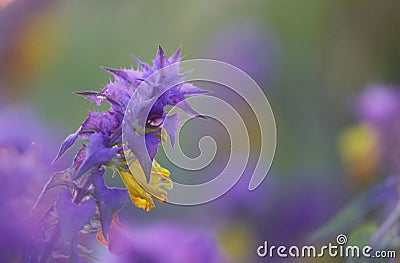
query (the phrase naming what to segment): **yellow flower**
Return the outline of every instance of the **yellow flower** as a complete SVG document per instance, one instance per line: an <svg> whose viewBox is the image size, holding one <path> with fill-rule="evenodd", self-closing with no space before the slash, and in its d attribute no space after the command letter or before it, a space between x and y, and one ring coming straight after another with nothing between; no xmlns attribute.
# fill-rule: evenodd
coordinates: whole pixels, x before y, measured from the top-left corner
<svg viewBox="0 0 400 263"><path fill-rule="evenodd" d="M129 171L125 171L121 169L118 169L120 175L124 183L128 190L131 199L134 204L139 207L147 211L152 210L155 206L152 197L153 197L163 202L167 202L167 190L171 190L173 186L169 171L158 164L156 160L153 161L153 164L149 182L148 182L138 160L134 160L130 161L128 158L129 167Z"/></svg>
<svg viewBox="0 0 400 263"><path fill-rule="evenodd" d="M348 128L340 135L338 143L340 156L341 156L347 167L348 173L352 176L359 179L368 181L372 175L376 172L379 162L378 138L374 130L368 126L363 124L359 124Z"/></svg>

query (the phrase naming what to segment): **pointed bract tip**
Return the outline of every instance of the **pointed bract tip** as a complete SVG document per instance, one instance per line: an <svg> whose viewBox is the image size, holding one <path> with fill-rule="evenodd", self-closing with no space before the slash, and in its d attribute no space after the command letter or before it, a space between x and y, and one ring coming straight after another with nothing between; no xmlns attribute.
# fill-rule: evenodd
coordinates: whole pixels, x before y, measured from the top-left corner
<svg viewBox="0 0 400 263"><path fill-rule="evenodd" d="M95 91L75 91L71 93L74 95L83 96L87 96L94 95L92 96L99 95L99 92Z"/></svg>
<svg viewBox="0 0 400 263"><path fill-rule="evenodd" d="M176 51L169 59L172 65L173 64L179 62L181 57L182 45L180 45Z"/></svg>
<svg viewBox="0 0 400 263"><path fill-rule="evenodd" d="M100 65L100 69L104 70L109 73L113 74L117 74L118 69L117 71L117 69L101 66Z"/></svg>
<svg viewBox="0 0 400 263"><path fill-rule="evenodd" d="M131 58L132 59L140 66L144 63L138 58L134 55L131 54L130 56Z"/></svg>
<svg viewBox="0 0 400 263"><path fill-rule="evenodd" d="M160 44L159 44L157 53L153 63L157 70L161 70L160 69L165 67L171 64L170 63L170 62L166 56L164 51Z"/></svg>
<svg viewBox="0 0 400 263"><path fill-rule="evenodd" d="M146 71L150 71L152 68L151 66L144 62L140 60L140 59L133 55L130 55L131 58L136 62L138 66L142 68L142 69Z"/></svg>

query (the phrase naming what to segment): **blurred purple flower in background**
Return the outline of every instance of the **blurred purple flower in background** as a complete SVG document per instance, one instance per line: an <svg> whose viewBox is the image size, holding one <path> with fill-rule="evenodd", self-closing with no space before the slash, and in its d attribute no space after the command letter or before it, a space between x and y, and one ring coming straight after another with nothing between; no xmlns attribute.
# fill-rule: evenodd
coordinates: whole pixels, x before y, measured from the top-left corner
<svg viewBox="0 0 400 263"><path fill-rule="evenodd" d="M248 191L248 183L251 176L250 169L245 172L238 182L225 194L201 208L201 216L208 229L213 229L218 235L219 240L227 255L227 259L231 262L251 262L255 261L255 255L252 248L256 247L259 235L266 234L260 230L265 229L271 222L265 223L270 220L275 214L276 205L279 205L276 198L280 194L276 191L282 183L273 175L269 175L268 179L268 183L261 184L258 188L253 191Z"/></svg>
<svg viewBox="0 0 400 263"><path fill-rule="evenodd" d="M331 172L320 172L312 171L295 174L302 179L301 183L289 181L285 177L279 176L276 172L268 175L268 181L252 192L248 190L248 183L251 178L251 164L236 185L225 194L206 205L192 208L197 211L196 218L203 225L217 233L221 246L225 249L227 257L231 262L258 262L254 248L266 240L277 245L285 245L302 244L308 242L315 230L320 227L343 206L346 195L345 182L340 182L337 177L337 173ZM330 187L335 182L336 187Z"/></svg>
<svg viewBox="0 0 400 263"><path fill-rule="evenodd" d="M368 207L367 212L375 211L376 213L373 218L375 225L370 235L370 241L372 245L386 247L397 247L397 242L396 233L398 233L398 219L400 218L399 191L400 155L400 87L395 85L373 84L364 88L358 95L356 102L356 111L358 119L373 136L369 139L375 141L372 148L369 152L368 156L374 156L376 160L372 171L373 175L372 181L377 183L366 195L364 204ZM368 144L368 140L364 140L363 145ZM379 181L383 177L384 181Z"/></svg>
<svg viewBox="0 0 400 263"><path fill-rule="evenodd" d="M339 148L341 156L345 163L348 174L359 181L368 183L379 178L379 175L385 175L400 172L400 89L394 85L373 84L368 86L358 93L354 101L354 112L359 123L349 127L344 131L339 139Z"/></svg>
<svg viewBox="0 0 400 263"><path fill-rule="evenodd" d="M41 119L36 111L32 107L24 105L17 105L0 104L0 121L2 124L2 129L0 135L0 145L4 146L9 145L16 147L19 151L24 152L28 150L34 151L32 155L44 161L51 161L55 153L54 147L57 137Z"/></svg>
<svg viewBox="0 0 400 263"><path fill-rule="evenodd" d="M263 26L251 23L246 24L232 25L226 28L221 28L217 30L206 45L206 48L204 53L205 57L220 60L226 62L235 66L246 72L260 84L268 84L272 79L278 63L279 55L278 45L272 33L270 32Z"/></svg>
<svg viewBox="0 0 400 263"><path fill-rule="evenodd" d="M344 187L337 187L333 188L329 187L335 178L325 172L318 176L313 176L307 179L303 180L301 185L292 185L287 188L285 193L281 193L279 200L279 204L275 204L275 212L268 217L269 224L265 223L263 236L275 242L288 245L293 244L301 244L308 240L312 233L321 226L335 213L339 210L344 203L346 190Z"/></svg>
<svg viewBox="0 0 400 263"><path fill-rule="evenodd" d="M277 245L284 245L303 244L309 241L314 231L320 227L343 206L346 195L346 191L345 187L330 188L335 177L334 174L325 172L323 173L309 172L313 176L301 176L301 173L296 175L303 178L301 184L294 184L281 178L275 178L271 174L268 184L263 187L259 193L249 192L242 197L247 196L247 205L240 208L236 216L232 216L227 219L234 223L231 227L232 232L239 228L238 223L241 228L247 228L248 233L244 235L241 229L235 237L237 240L243 238L252 244L247 249L247 257L243 258L248 262L257 262L255 256L252 252L252 249L266 240ZM276 189L285 189L285 191L280 191ZM336 180L336 185L341 184ZM226 234L226 229L222 232ZM269 260L275 260L270 257Z"/></svg>
<svg viewBox="0 0 400 263"><path fill-rule="evenodd" d="M353 110L359 123L346 128L342 133L339 139L339 150L349 176L357 180L358 186L368 186L368 188L360 193L335 217L326 224L324 228L318 231L316 236L321 237L337 232L349 232L350 242L357 244L368 244L375 248L398 248L398 235L400 212L399 198L400 146L400 90L396 85L372 84L360 91L352 102L355 102Z"/></svg>
<svg viewBox="0 0 400 263"><path fill-rule="evenodd" d="M11 107L2 107L0 114L0 125L2 128L0 135L0 183L2 187L0 194L0 262L22 262L29 261L28 255L38 249L40 245L34 238L37 230L37 223L39 215L29 215L28 211L32 208L43 185L54 168L50 168L51 157L54 153L54 138L31 108L24 106L15 106Z"/></svg>
<svg viewBox="0 0 400 263"><path fill-rule="evenodd" d="M276 175L272 174L268 176L268 183L263 183L256 189L251 192L248 188L248 184L251 178L255 165L249 162L243 174L235 185L227 192L202 208L205 211L203 215L205 221L209 221L211 217L213 223L219 226L224 225L226 221L239 221L256 222L261 217L268 217L268 213L272 213L273 206L276 201L276 198L279 194L278 190L281 186L282 182ZM225 167L218 167L224 163L215 166L214 170L222 169Z"/></svg>
<svg viewBox="0 0 400 263"><path fill-rule="evenodd" d="M400 91L397 87L379 84L374 84L368 86L361 91L358 95L356 101L356 109L357 115L360 120L368 122L377 127L380 125L386 125L400 117Z"/></svg>
<svg viewBox="0 0 400 263"><path fill-rule="evenodd" d="M161 223L157 223L146 225L138 225L134 224L125 228L118 222L118 217L114 217L109 233L109 241L107 245L112 252L120 257L113 257L105 261L110 262L130 263L143 262L154 262L152 263L162 262L169 263L200 262L221 263L226 262L223 254L218 247L217 240L210 234L210 230L201 228L195 229L172 222L165 221Z"/></svg>
<svg viewBox="0 0 400 263"><path fill-rule="evenodd" d="M358 99L357 110L360 120L371 127L375 133L378 141L376 150L380 156L379 158L381 163L380 166L384 171L389 173L400 172L400 93L400 89L393 85L381 85L375 84L367 87L359 94Z"/></svg>

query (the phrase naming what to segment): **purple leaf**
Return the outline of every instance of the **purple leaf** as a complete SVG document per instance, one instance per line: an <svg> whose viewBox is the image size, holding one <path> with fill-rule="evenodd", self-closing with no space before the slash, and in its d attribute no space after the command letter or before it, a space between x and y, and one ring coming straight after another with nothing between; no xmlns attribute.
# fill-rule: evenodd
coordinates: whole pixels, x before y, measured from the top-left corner
<svg viewBox="0 0 400 263"><path fill-rule="evenodd" d="M105 142L105 138L103 134L99 133L96 133L90 136L86 157L76 174L74 180L80 177L90 169L105 163L111 160L123 147L116 147L110 148L106 147Z"/></svg>
<svg viewBox="0 0 400 263"><path fill-rule="evenodd" d="M61 193L59 198L56 204L56 209L60 219L59 221L63 239L70 242L76 239L78 232L83 229L84 225L90 223L90 219L95 213L95 202L92 198L78 205L73 203L72 200L72 196L69 191L66 190Z"/></svg>
<svg viewBox="0 0 400 263"><path fill-rule="evenodd" d="M73 145L78 137L81 130L81 126L75 133L71 134L65 139L61 145L58 153L55 159L54 159L53 163L55 162Z"/></svg>
<svg viewBox="0 0 400 263"><path fill-rule="evenodd" d="M100 214L101 227L103 232L104 238L107 239L107 235L114 213L118 212L123 206L129 202L129 197L127 189L115 188L111 188L107 187L104 181L103 174L105 169L101 169L93 176L94 192L94 196L98 205Z"/></svg>
<svg viewBox="0 0 400 263"><path fill-rule="evenodd" d="M158 51L155 58L154 63L156 69L159 70L169 65L170 65L170 63L164 52L163 48L159 45L158 50Z"/></svg>
<svg viewBox="0 0 400 263"><path fill-rule="evenodd" d="M126 81L131 82L131 81L128 74L123 70L121 69L116 69L104 67L101 67L101 68L110 73L115 77L118 78L118 77Z"/></svg>
<svg viewBox="0 0 400 263"><path fill-rule="evenodd" d="M180 88L180 92L184 95L190 96L195 95L201 94L205 94L209 93L209 91L203 90L195 86L190 83L183 83Z"/></svg>
<svg viewBox="0 0 400 263"><path fill-rule="evenodd" d="M178 129L180 125L180 121L179 117L177 113L175 113L175 114L167 116L164 122L163 127L165 129L171 140L171 146L174 147L176 138L176 134Z"/></svg>
<svg viewBox="0 0 400 263"><path fill-rule="evenodd" d="M181 52L182 48L182 46L179 46L179 47L175 53L169 58L169 60L171 64L176 63L180 61Z"/></svg>
<svg viewBox="0 0 400 263"><path fill-rule="evenodd" d="M94 102L98 105L100 105L102 101L103 101L105 97L100 94L99 92L95 91L80 91L78 92L73 92L73 94L85 97L87 99L90 101Z"/></svg>
<svg viewBox="0 0 400 263"><path fill-rule="evenodd" d="M140 164L147 179L149 180L152 167L152 160L146 146L145 137L143 136L138 135L130 125L125 125L124 130L126 140L126 144L127 148L131 150L135 155L138 159Z"/></svg>
<svg viewBox="0 0 400 263"><path fill-rule="evenodd" d="M146 73L154 71L153 70L153 69L150 65L146 63L141 61L141 60L136 57L132 55L131 54L131 58L135 60L137 63Z"/></svg>

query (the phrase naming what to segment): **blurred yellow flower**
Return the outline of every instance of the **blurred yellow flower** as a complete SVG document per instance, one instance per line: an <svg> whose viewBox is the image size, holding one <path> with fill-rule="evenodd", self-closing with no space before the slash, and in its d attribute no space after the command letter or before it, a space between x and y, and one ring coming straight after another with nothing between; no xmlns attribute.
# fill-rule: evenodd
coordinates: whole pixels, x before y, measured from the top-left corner
<svg viewBox="0 0 400 263"><path fill-rule="evenodd" d="M379 161L378 138L374 130L370 127L364 124L357 124L359 125L352 126L344 130L340 136L338 142L339 153L346 166L349 175L359 180L368 181L376 171Z"/></svg>
<svg viewBox="0 0 400 263"><path fill-rule="evenodd" d="M251 254L250 252L255 245L254 238L253 234L247 225L238 222L232 223L227 225L223 227L219 233L219 241L221 245L228 254L233 262L246 262L249 258Z"/></svg>

